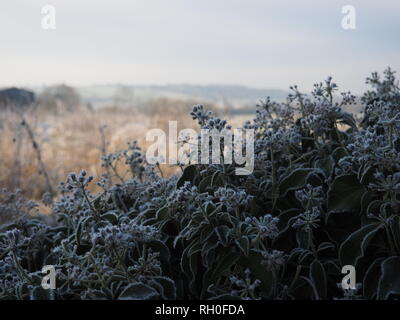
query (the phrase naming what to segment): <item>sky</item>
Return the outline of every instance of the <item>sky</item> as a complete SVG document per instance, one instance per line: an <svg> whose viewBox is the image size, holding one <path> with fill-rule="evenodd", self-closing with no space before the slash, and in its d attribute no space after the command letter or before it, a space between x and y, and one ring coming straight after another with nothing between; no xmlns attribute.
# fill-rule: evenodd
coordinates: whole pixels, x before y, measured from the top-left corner
<svg viewBox="0 0 400 320"><path fill-rule="evenodd" d="M311 90L312 84L323 80L331 75L340 88L358 93L365 89L365 78L373 71L381 71L388 66L400 71L400 1L396 0L209 0L45 0L2 0L0 4L0 86L37 86L64 83L76 86L107 84L210 84L231 84L262 88L287 88L295 83L306 91ZM56 30L46 30L42 28L42 8L46 5L52 5L56 10ZM344 30L341 25L344 15L341 8L345 5L353 5L356 10L356 29Z"/></svg>

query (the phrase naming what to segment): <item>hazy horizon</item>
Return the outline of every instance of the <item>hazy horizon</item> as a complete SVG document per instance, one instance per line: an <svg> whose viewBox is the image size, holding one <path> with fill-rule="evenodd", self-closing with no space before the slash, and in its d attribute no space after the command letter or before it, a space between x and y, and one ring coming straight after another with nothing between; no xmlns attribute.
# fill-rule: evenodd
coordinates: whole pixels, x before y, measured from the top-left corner
<svg viewBox="0 0 400 320"><path fill-rule="evenodd" d="M382 71L388 66L400 71L400 62L396 53L400 48L400 43L396 40L400 26L400 3L389 0L377 1L367 0L343 1L333 0L328 3L312 0L291 1L285 0L278 2L255 0L245 1L241 0L189 2L181 0L163 1L99 1L95 2L71 0L67 2L59 0L48 1L17 0L0 4L0 34L2 41L0 85L33 87L63 83L73 86L85 86L114 84L141 85L239 85L251 88L287 90L290 85L298 84L303 91L311 91L313 82L319 82L331 75L342 90L351 90L358 94L365 89L364 80L373 71ZM41 8L48 3L56 8L56 30L43 30L41 26ZM349 3L356 8L357 30L344 30L341 26L342 15L341 8Z"/></svg>

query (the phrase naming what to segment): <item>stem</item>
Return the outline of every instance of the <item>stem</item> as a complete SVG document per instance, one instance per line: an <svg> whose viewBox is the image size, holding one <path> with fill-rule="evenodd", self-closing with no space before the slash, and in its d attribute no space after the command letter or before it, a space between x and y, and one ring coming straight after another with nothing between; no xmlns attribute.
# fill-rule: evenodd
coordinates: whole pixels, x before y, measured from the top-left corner
<svg viewBox="0 0 400 320"><path fill-rule="evenodd" d="M105 156L106 156L107 152L107 143L105 131L105 127L104 126L100 126L99 128L101 139L101 145L100 150L102 155ZM106 174L110 176L110 171L108 166L105 167L106 173ZM111 182L109 179L107 183L109 187L110 185L111 187Z"/></svg>
<svg viewBox="0 0 400 320"><path fill-rule="evenodd" d="M288 293L289 292L291 291L299 276L301 271L302 267L301 265L298 265L296 271L295 275L292 282L291 283L288 289Z"/></svg>
<svg viewBox="0 0 400 320"><path fill-rule="evenodd" d="M275 159L274 160L273 151L271 147L271 172L272 170L271 174L272 192L272 202L273 200L272 207L272 213L274 213L276 204L276 196L275 192L276 186L275 165L274 163Z"/></svg>
<svg viewBox="0 0 400 320"><path fill-rule="evenodd" d="M115 253L116 257L117 257L118 263L124 270L128 279L132 279L131 275L129 274L128 269L126 266L125 261L124 261L122 256L120 256L116 248L113 248L113 252Z"/></svg>
<svg viewBox="0 0 400 320"><path fill-rule="evenodd" d="M104 288L107 288L106 282L105 282L101 272L99 271L97 267L96 262L92 254L90 254L90 258L91 258L93 262L93 266L95 269L97 273L99 280L81 280L84 281L97 281L101 283Z"/></svg>
<svg viewBox="0 0 400 320"><path fill-rule="evenodd" d="M390 229L388 225L385 220L385 231L387 236L390 249L391 255L395 255L396 251L394 248L393 241L391 235Z"/></svg>
<svg viewBox="0 0 400 320"><path fill-rule="evenodd" d="M84 185L81 182L81 188L83 192L84 197L90 209L95 215L95 218L98 222L100 219L98 211L93 207L93 206L86 192Z"/></svg>
<svg viewBox="0 0 400 320"><path fill-rule="evenodd" d="M35 138L33 130L31 128L28 123L22 115L20 115L22 119L21 125L25 127L32 144L34 150L35 150L40 169L40 170L43 174L45 178L46 185L49 193L53 196L55 195L54 191L51 184L49 176L43 161L42 156L41 150Z"/></svg>
<svg viewBox="0 0 400 320"><path fill-rule="evenodd" d="M310 230L308 233L308 249L310 249L310 247L313 253L315 258L318 258L316 249L315 248L313 241L313 233L311 229Z"/></svg>
<svg viewBox="0 0 400 320"><path fill-rule="evenodd" d="M14 249L10 252L12 252L13 260L16 268L21 279L25 280L29 282L31 282L31 280L25 270L23 269L18 260L18 258L15 252L15 249Z"/></svg>
<svg viewBox="0 0 400 320"><path fill-rule="evenodd" d="M164 176L159 163L158 164L158 161L156 165L159 171L162 178L164 178Z"/></svg>
<svg viewBox="0 0 400 320"><path fill-rule="evenodd" d="M115 175L122 183L123 184L124 184L124 180L123 179L119 174L116 168L116 166L113 166L111 163L110 166L112 169Z"/></svg>

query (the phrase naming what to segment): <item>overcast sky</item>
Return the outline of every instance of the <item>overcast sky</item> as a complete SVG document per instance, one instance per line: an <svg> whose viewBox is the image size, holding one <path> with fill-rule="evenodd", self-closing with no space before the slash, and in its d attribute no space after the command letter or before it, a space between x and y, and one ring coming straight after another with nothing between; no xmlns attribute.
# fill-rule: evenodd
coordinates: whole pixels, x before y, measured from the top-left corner
<svg viewBox="0 0 400 320"><path fill-rule="evenodd" d="M364 79L372 71L380 71L389 65L400 71L400 1L396 0L220 0L55 0L40 1L34 0L1 0L0 8L0 85L46 85L63 82L73 85L108 84L112 83L147 84L187 83L196 84L237 84L265 88L285 88L297 82L305 90L310 90L313 82L323 80L330 74L342 88L359 92L364 89ZM43 30L41 24L42 15L41 8L48 3L56 8L56 30ZM342 6L349 4L356 8L356 30L344 30L341 26Z"/></svg>

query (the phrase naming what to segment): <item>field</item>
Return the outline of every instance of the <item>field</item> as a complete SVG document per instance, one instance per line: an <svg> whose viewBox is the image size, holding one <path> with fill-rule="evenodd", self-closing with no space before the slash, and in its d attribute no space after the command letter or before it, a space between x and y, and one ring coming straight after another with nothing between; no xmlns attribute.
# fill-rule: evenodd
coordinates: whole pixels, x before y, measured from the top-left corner
<svg viewBox="0 0 400 320"><path fill-rule="evenodd" d="M50 189L56 194L59 182L64 181L70 172L76 172L84 169L98 178L106 172L100 161L101 156L113 152L126 149L128 142L136 141L145 150L148 143L145 138L147 131L153 128L159 128L168 132L168 120L177 120L179 129L187 128L196 128L189 115L189 111L196 101L184 100L174 100L167 98L160 98L135 107L127 107L115 105L92 110L82 107L74 111L53 112L39 106L18 112L9 109L0 111L0 188L6 188L12 190L16 188L21 189L27 198L38 200ZM163 172L167 177L175 172L180 168L162 165ZM229 117L238 125L251 115ZM126 167L121 170L126 173ZM40 154L40 161L38 157L38 150ZM220 114L226 113L220 110ZM22 125L23 120L26 125Z"/></svg>
<svg viewBox="0 0 400 320"><path fill-rule="evenodd" d="M371 87L360 99L346 90L342 95L331 77L315 85L311 94L302 93L295 85L285 102L275 102L267 98L256 106L254 117L244 115L233 117L213 106L193 105L196 101L156 100L133 110L117 106L95 110L83 107L63 112L38 106L20 113L10 109L1 113L1 162L0 223L9 222L0 226L0 299L143 299L344 300L397 299L400 295L400 202L400 88L394 72L388 67L381 76L374 72L366 81ZM178 120L178 129L189 128L215 129L219 134L231 124L235 127L250 118L244 126L255 138L237 146L242 153L249 145L255 169L242 175L236 173L242 162L193 163L177 167L151 165L145 156L147 130L157 128L168 131L168 120ZM42 283L42 266L53 268L58 287ZM230 141L224 139L215 145L221 151ZM362 109L361 115L346 112L357 107ZM135 140L144 148L138 150Z"/></svg>

